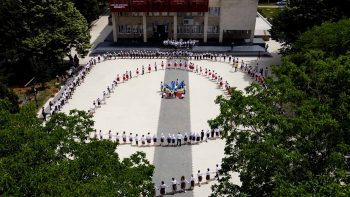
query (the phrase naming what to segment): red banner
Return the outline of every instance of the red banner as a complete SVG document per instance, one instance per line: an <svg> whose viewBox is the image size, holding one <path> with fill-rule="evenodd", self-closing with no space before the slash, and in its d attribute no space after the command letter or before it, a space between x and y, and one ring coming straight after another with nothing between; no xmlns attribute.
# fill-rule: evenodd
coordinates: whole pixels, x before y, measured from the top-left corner
<svg viewBox="0 0 350 197"><path fill-rule="evenodd" d="M110 8L111 12L208 12L209 0L109 0Z"/></svg>

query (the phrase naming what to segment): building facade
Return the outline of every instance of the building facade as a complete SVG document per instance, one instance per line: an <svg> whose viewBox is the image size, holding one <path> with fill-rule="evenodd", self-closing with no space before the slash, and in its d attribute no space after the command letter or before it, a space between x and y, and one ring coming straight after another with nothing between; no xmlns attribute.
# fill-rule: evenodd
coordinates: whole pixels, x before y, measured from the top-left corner
<svg viewBox="0 0 350 197"><path fill-rule="evenodd" d="M109 0L113 29L113 39L115 43L120 39L142 39L144 43L151 39L163 40L166 39L193 39L202 41L206 43L209 40L214 40L220 42L248 39L253 40L257 12L258 0Z"/></svg>

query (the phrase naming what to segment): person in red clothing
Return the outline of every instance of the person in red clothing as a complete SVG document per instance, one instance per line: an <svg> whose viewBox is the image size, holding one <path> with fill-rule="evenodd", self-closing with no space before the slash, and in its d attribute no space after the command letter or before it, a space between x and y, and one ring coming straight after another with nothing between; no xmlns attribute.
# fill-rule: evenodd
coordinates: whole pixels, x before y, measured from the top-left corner
<svg viewBox="0 0 350 197"><path fill-rule="evenodd" d="M181 59L179 64L180 70L182 67L182 62Z"/></svg>
<svg viewBox="0 0 350 197"><path fill-rule="evenodd" d="M177 65L176 61L174 61L174 69L176 69Z"/></svg>
<svg viewBox="0 0 350 197"><path fill-rule="evenodd" d="M152 72L151 71L151 65L149 63L148 69L148 73Z"/></svg>
<svg viewBox="0 0 350 197"><path fill-rule="evenodd" d="M117 80L117 84L118 83L120 82L120 78L118 73L116 80Z"/></svg>
<svg viewBox="0 0 350 197"><path fill-rule="evenodd" d="M162 60L161 66L164 71L164 64Z"/></svg>
<svg viewBox="0 0 350 197"><path fill-rule="evenodd" d="M139 69L137 67L136 71L137 77L139 74Z"/></svg>
<svg viewBox="0 0 350 197"><path fill-rule="evenodd" d="M171 63L169 61L168 65L168 69L172 68L171 67Z"/></svg>

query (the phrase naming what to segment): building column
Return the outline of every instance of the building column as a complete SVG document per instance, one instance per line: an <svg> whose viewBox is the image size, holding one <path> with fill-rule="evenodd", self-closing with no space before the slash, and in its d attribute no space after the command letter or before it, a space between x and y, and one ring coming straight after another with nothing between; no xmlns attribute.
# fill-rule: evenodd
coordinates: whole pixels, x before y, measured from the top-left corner
<svg viewBox="0 0 350 197"><path fill-rule="evenodd" d="M174 14L174 18L173 25L174 23L173 30L173 37L176 41L177 39L177 12L175 12Z"/></svg>
<svg viewBox="0 0 350 197"><path fill-rule="evenodd" d="M204 38L203 39L204 43L207 43L207 39L208 27L208 17L209 13L207 12L205 12L204 21Z"/></svg>
<svg viewBox="0 0 350 197"><path fill-rule="evenodd" d="M146 14L148 13L144 12L143 13L143 41L146 42L147 42L147 27Z"/></svg>
<svg viewBox="0 0 350 197"><path fill-rule="evenodd" d="M116 42L117 42L117 35L118 31L117 26L117 14L116 12L112 12L112 20L113 36L113 41Z"/></svg>

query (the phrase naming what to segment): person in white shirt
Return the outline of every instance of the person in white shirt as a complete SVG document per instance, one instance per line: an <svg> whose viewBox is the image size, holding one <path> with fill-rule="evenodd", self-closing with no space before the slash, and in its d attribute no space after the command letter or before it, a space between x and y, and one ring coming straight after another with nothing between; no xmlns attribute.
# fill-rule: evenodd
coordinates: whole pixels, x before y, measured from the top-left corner
<svg viewBox="0 0 350 197"><path fill-rule="evenodd" d="M206 182L208 183L210 180L210 170L208 167L206 174Z"/></svg>
<svg viewBox="0 0 350 197"><path fill-rule="evenodd" d="M172 146L175 146L176 140L175 134L173 134L172 139Z"/></svg>
<svg viewBox="0 0 350 197"><path fill-rule="evenodd" d="M145 144L145 139L144 135L142 135L141 140L142 146L146 145Z"/></svg>
<svg viewBox="0 0 350 197"><path fill-rule="evenodd" d="M160 192L161 196L165 195L165 190L168 186L163 182L165 181L162 181L160 186L159 187Z"/></svg>
<svg viewBox="0 0 350 197"><path fill-rule="evenodd" d="M177 146L180 146L181 148L182 140L183 136L182 135L179 131L177 135Z"/></svg>
<svg viewBox="0 0 350 197"><path fill-rule="evenodd" d="M190 181L190 188L192 191L195 185L195 181L196 181L194 176L192 175L194 174L191 174Z"/></svg>
<svg viewBox="0 0 350 197"><path fill-rule="evenodd" d="M120 141L120 137L118 131L116 134L116 142L119 143Z"/></svg>
<svg viewBox="0 0 350 197"><path fill-rule="evenodd" d="M125 130L122 135L123 142L125 145L126 141L126 137Z"/></svg>
<svg viewBox="0 0 350 197"><path fill-rule="evenodd" d="M177 190L177 184L178 184L176 179L172 178L171 182L173 194L175 194Z"/></svg>
<svg viewBox="0 0 350 197"><path fill-rule="evenodd" d="M206 143L210 137L210 130L209 128L206 132Z"/></svg>
<svg viewBox="0 0 350 197"><path fill-rule="evenodd" d="M200 171L199 169L197 174L199 187L200 187L202 179L202 175Z"/></svg>
<svg viewBox="0 0 350 197"><path fill-rule="evenodd" d="M153 142L155 146L157 143L157 139L158 139L156 134L154 134L153 137Z"/></svg>
<svg viewBox="0 0 350 197"><path fill-rule="evenodd" d="M161 133L161 141L160 145L162 146L165 140L165 137L163 133Z"/></svg>
<svg viewBox="0 0 350 197"><path fill-rule="evenodd" d="M150 134L149 131L146 137L146 140L149 147L150 144L152 139Z"/></svg>
<svg viewBox="0 0 350 197"><path fill-rule="evenodd" d="M132 133L130 133L129 137L129 141L132 146L133 138Z"/></svg>
<svg viewBox="0 0 350 197"><path fill-rule="evenodd" d="M138 146L139 139L138 138L138 134L136 134L135 137L136 146Z"/></svg>

